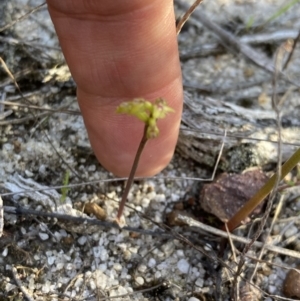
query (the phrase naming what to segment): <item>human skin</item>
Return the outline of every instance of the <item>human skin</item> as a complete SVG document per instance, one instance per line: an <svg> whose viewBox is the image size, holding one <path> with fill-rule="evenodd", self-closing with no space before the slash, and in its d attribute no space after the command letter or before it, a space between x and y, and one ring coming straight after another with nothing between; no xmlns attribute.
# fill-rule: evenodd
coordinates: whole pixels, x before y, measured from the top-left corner
<svg viewBox="0 0 300 301"><path fill-rule="evenodd" d="M48 8L58 36L63 53L77 86L77 94L78 100L92 148L98 160L104 167L118 176L128 176L143 132L143 123L132 116L120 115L116 113L116 108L122 101L131 100L137 97L141 97L152 101L159 97L165 98L169 106L176 110L164 119L158 121L160 132L159 137L151 140L147 143L140 160L136 176L151 176L161 171L171 161L177 140L182 109L182 84L174 15L173 0L63 0L47 0Z"/></svg>

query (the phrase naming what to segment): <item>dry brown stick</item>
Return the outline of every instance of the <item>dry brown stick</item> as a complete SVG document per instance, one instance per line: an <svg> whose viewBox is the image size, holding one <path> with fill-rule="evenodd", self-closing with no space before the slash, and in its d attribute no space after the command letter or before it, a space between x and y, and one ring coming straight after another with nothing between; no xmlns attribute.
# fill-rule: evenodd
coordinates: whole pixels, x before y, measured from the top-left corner
<svg viewBox="0 0 300 301"><path fill-rule="evenodd" d="M20 17L6 25L1 28L0 27L0 32L1 32L11 27L17 23L25 19L31 14L42 8L46 3L46 2L43 3L35 7L31 10L26 13Z"/></svg>
<svg viewBox="0 0 300 301"><path fill-rule="evenodd" d="M291 29L291 30L284 29L273 32L261 33L248 35L244 35L239 38L240 42L242 43L254 45L259 45L277 42L281 42L285 40L292 39L297 39L298 30ZM200 57L204 57L214 55L219 53L223 53L225 49L218 43L207 43L201 46L197 46L189 50L183 49L180 54L180 58L183 60L187 60L191 58ZM193 22L193 24L199 27L199 22Z"/></svg>
<svg viewBox="0 0 300 301"><path fill-rule="evenodd" d="M3 234L4 221L3 216L3 201L0 195L0 238Z"/></svg>
<svg viewBox="0 0 300 301"><path fill-rule="evenodd" d="M268 266L275 267L289 271L295 269L293 268L289 265L280 264L276 263L269 259L270 260L266 260L260 259L256 257L250 256L252 255L247 254L246 257L254 261L255 262L257 262L268 265ZM237 249L238 254L240 254L242 253L238 250Z"/></svg>
<svg viewBox="0 0 300 301"><path fill-rule="evenodd" d="M178 23L176 27L176 31L177 35L179 34L182 28L189 18L193 12L194 12L198 5L199 5L204 1L202 0L197 0L191 5L186 12L181 18Z"/></svg>
<svg viewBox="0 0 300 301"><path fill-rule="evenodd" d="M299 42L300 38L300 29L299 32L297 36L293 42L293 45L291 51L290 51L287 59L282 68L284 70L286 69L294 53L294 51L298 42Z"/></svg>
<svg viewBox="0 0 300 301"><path fill-rule="evenodd" d="M30 295L28 291L24 286L21 281L18 274L17 270L13 265L12 268L12 274L15 281L15 282L19 288L20 290L23 294L26 300L27 299L29 301L34 301L34 300Z"/></svg>
<svg viewBox="0 0 300 301"><path fill-rule="evenodd" d="M198 228L203 231L228 239L228 235L229 234L224 231L215 228L204 224L189 217L181 215L178 215L176 218L180 221L190 226ZM295 251L267 244L266 243L265 248L268 250L272 252L300 259L300 252ZM235 241L245 244L249 244L251 240L247 238L236 236L238 235L230 234L232 240ZM256 247L261 248L263 247L263 243L256 241L252 244Z"/></svg>
<svg viewBox="0 0 300 301"><path fill-rule="evenodd" d="M273 32L263 32L255 34L248 35L244 35L240 37L240 41L244 43L249 44L255 45L269 43L279 42L283 42L285 40L292 39L296 39L298 34L298 30L294 29L279 29Z"/></svg>
<svg viewBox="0 0 300 301"><path fill-rule="evenodd" d="M74 223L98 225L102 227L108 228L112 228L121 229L115 222L102 221L95 218L87 218L74 216L65 214L45 212L38 210L28 209L20 207L4 206L4 212L17 215L28 216L35 216L53 218L60 220L64 220L65 221ZM131 227L125 226L121 230L140 233L144 235L148 235L157 236L164 238L172 238L172 235L163 231L157 230L154 231Z"/></svg>
<svg viewBox="0 0 300 301"><path fill-rule="evenodd" d="M0 62L4 70L13 82L15 86L20 93L22 93L18 84L14 76L10 70L9 69L7 65L3 59L2 58L1 56L0 58Z"/></svg>
<svg viewBox="0 0 300 301"><path fill-rule="evenodd" d="M140 158L140 157L147 142L149 140L147 136L148 125L146 124L144 127L143 136L139 145L135 158L128 178L125 189L122 195L122 198L120 202L118 211L116 219L116 221L120 226L121 224L121 218L123 214L124 208L127 200L128 194L134 180L134 176L136 172Z"/></svg>
<svg viewBox="0 0 300 301"><path fill-rule="evenodd" d="M49 115L49 112L45 112L32 116L28 116L21 118L0 121L0 126L14 124L20 124L30 120L40 118Z"/></svg>
<svg viewBox="0 0 300 301"><path fill-rule="evenodd" d="M140 293L144 294L142 293L150 292L163 286L163 283L159 283L159 284L152 286L151 287L139 290L135 290L132 292L124 294L116 295L117 296L102 297L98 297L97 301L102 301L113 300L119 298L123 298L135 295ZM168 282L172 287L172 285L178 287L177 285L169 281Z"/></svg>
<svg viewBox="0 0 300 301"><path fill-rule="evenodd" d="M71 110L67 110L65 105L63 107L56 109L46 108L38 106L12 102L8 101L1 101L0 99L0 105L3 104L9 106L23 107L31 109L33 109L50 112L55 113L59 113L75 115L81 115L81 112L79 111Z"/></svg>
<svg viewBox="0 0 300 301"><path fill-rule="evenodd" d="M233 261L236 265L238 267L237 259L235 249L236 249L231 238L230 232L228 228L226 222L225 224L225 228L228 235L228 239L230 244L231 250L233 257ZM239 279L236 277L234 277L232 285L233 291L233 295L234 300L239 300Z"/></svg>
<svg viewBox="0 0 300 301"><path fill-rule="evenodd" d="M267 237L270 237L272 231L275 223L281 211L283 205L284 197L285 196L281 195L279 203L277 207L273 218L272 221L270 228L268 230ZM251 283L256 273L259 266L259 261L257 261L255 267L249 280ZM265 243L261 250L259 255L257 259L260 261L263 255L263 251L264 253L266 243ZM267 241L267 239L264 240Z"/></svg>
<svg viewBox="0 0 300 301"><path fill-rule="evenodd" d="M274 295L270 294L267 296L270 296L268 297L272 299L270 300L274 300L279 301L279 300L286 301L295 301L295 299L288 298L277 295Z"/></svg>

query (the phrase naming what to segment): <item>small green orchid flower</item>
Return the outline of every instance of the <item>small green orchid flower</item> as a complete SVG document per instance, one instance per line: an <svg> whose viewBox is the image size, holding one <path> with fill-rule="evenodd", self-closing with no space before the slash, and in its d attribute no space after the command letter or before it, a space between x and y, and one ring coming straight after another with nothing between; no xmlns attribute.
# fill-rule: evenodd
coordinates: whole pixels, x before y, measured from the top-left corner
<svg viewBox="0 0 300 301"><path fill-rule="evenodd" d="M174 112L174 110L172 108L168 107L166 101L162 98L158 98L153 106L153 110L152 114L153 118L157 119L161 119L165 118L168 113Z"/></svg>
<svg viewBox="0 0 300 301"><path fill-rule="evenodd" d="M152 118L149 118L147 124L147 129L146 136L147 134L147 139L151 139L156 138L159 134L159 130L156 123L156 119Z"/></svg>
<svg viewBox="0 0 300 301"><path fill-rule="evenodd" d="M130 101L124 102L120 104L117 108L117 113L132 115L143 121L145 125L144 129L144 133L135 157L131 171L120 203L116 221L120 227L120 219L122 216L124 208L130 188L132 184L141 154L147 141L150 139L155 138L159 135L159 129L157 125L157 120L165 118L168 113L175 112L172 108L168 107L166 101L162 98L156 99L154 103L152 103L142 98L137 98Z"/></svg>
<svg viewBox="0 0 300 301"><path fill-rule="evenodd" d="M117 109L117 113L121 113L135 116L139 119L144 122L148 122L147 121L149 117L149 113L147 111L152 109L152 104L149 102L147 102L142 99L135 99L132 101L128 102L124 102L119 105Z"/></svg>
<svg viewBox="0 0 300 301"><path fill-rule="evenodd" d="M159 130L156 124L156 120L165 118L167 114L174 111L172 108L168 107L166 101L162 98L156 99L154 103L149 102L142 98L138 98L131 101L121 103L117 109L117 113L126 114L135 116L139 119L144 122L147 127L148 125L147 134L147 138L149 139L157 137L159 133Z"/></svg>

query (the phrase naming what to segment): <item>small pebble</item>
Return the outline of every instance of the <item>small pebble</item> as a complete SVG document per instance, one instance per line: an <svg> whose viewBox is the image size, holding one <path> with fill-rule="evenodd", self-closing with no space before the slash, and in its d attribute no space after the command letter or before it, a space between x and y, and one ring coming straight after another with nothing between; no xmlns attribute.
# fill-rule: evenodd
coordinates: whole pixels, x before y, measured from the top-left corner
<svg viewBox="0 0 300 301"><path fill-rule="evenodd" d="M298 228L294 226L292 226L288 228L284 234L285 237L288 238L294 235L298 232Z"/></svg>
<svg viewBox="0 0 300 301"><path fill-rule="evenodd" d="M8 248L7 247L5 248L4 249L2 253L2 256L5 257L7 256L8 252Z"/></svg>
<svg viewBox="0 0 300 301"><path fill-rule="evenodd" d="M180 257L184 257L184 253L183 250L180 249L176 251L177 256Z"/></svg>
<svg viewBox="0 0 300 301"><path fill-rule="evenodd" d="M103 263L99 265L99 269L100 271L105 272L107 269L107 264L105 263Z"/></svg>
<svg viewBox="0 0 300 301"><path fill-rule="evenodd" d="M272 271L272 270L269 266L265 265L263 265L262 268L262 274L266 276L267 276L271 275Z"/></svg>
<svg viewBox="0 0 300 301"><path fill-rule="evenodd" d="M165 262L163 262L158 265L157 264L157 269L160 270L166 270L168 267L168 263L164 261Z"/></svg>
<svg viewBox="0 0 300 301"><path fill-rule="evenodd" d="M142 273L145 273L147 269L147 266L143 264L142 264L138 266L138 271Z"/></svg>
<svg viewBox="0 0 300 301"><path fill-rule="evenodd" d="M43 233L41 232L40 231L39 236L41 240L45 240L49 239L49 235L47 233Z"/></svg>
<svg viewBox="0 0 300 301"><path fill-rule="evenodd" d="M81 245L84 245L86 243L87 239L87 237L86 236L82 236L78 239L78 243Z"/></svg>
<svg viewBox="0 0 300 301"><path fill-rule="evenodd" d="M173 202L177 202L180 198L181 197L177 194L173 193L171 195L171 199Z"/></svg>
<svg viewBox="0 0 300 301"><path fill-rule="evenodd" d="M298 198L295 204L295 206L296 210L300 210L300 198Z"/></svg>
<svg viewBox="0 0 300 301"><path fill-rule="evenodd" d="M141 205L143 208L147 208L149 206L150 200L149 198L142 198Z"/></svg>
<svg viewBox="0 0 300 301"><path fill-rule="evenodd" d="M269 277L269 282L274 283L277 278L277 275L275 274L271 274Z"/></svg>
<svg viewBox="0 0 300 301"><path fill-rule="evenodd" d="M90 289L94 291L96 288L96 284L93 279L90 279L89 283L88 283L90 288L92 288Z"/></svg>
<svg viewBox="0 0 300 301"><path fill-rule="evenodd" d="M141 286L142 285L144 284L144 279L141 277L139 276L135 278L135 280L136 284Z"/></svg>
<svg viewBox="0 0 300 301"><path fill-rule="evenodd" d="M161 246L161 250L164 252L166 256L170 256L174 251L175 247L174 243L171 241L170 241L166 243Z"/></svg>
<svg viewBox="0 0 300 301"><path fill-rule="evenodd" d="M103 248L101 248L101 250L100 257L101 261L106 262L108 260L109 256L108 251L107 253L107 249Z"/></svg>
<svg viewBox="0 0 300 301"><path fill-rule="evenodd" d="M6 283L5 290L7 292L8 292L15 289L16 287L17 286L11 283Z"/></svg>
<svg viewBox="0 0 300 301"><path fill-rule="evenodd" d="M156 279L158 279L162 278L162 275L160 271L156 271L154 275L155 280Z"/></svg>
<svg viewBox="0 0 300 301"><path fill-rule="evenodd" d="M198 298L192 297L187 300L189 301L200 301Z"/></svg>
<svg viewBox="0 0 300 301"><path fill-rule="evenodd" d="M190 265L189 264L186 259L183 258L179 260L177 264L177 266L180 272L184 274L188 273Z"/></svg>
<svg viewBox="0 0 300 301"><path fill-rule="evenodd" d="M156 265L156 260L154 258L150 258L148 262L148 267L150 268L154 268Z"/></svg>
<svg viewBox="0 0 300 301"><path fill-rule="evenodd" d="M74 284L74 286L76 289L76 291L80 291L78 289L81 287L84 281L85 280L81 277L78 277Z"/></svg>
<svg viewBox="0 0 300 301"><path fill-rule="evenodd" d="M74 269L74 265L72 263L68 263L66 264L65 265L65 269L70 271Z"/></svg>
<svg viewBox="0 0 300 301"><path fill-rule="evenodd" d="M35 279L31 277L28 282L28 288L33 291L35 290L35 287L36 285L34 280Z"/></svg>
<svg viewBox="0 0 300 301"><path fill-rule="evenodd" d="M56 258L56 256L52 256L48 257L48 258L47 262L48 260L48 265L50 265L50 266L55 262Z"/></svg>
<svg viewBox="0 0 300 301"><path fill-rule="evenodd" d="M64 268L64 263L63 262L59 262L59 264L58 262L56 266L57 270L60 270Z"/></svg>
<svg viewBox="0 0 300 301"><path fill-rule="evenodd" d="M41 292L42 291L44 293L49 293L50 289L50 283L51 282L47 281L43 284Z"/></svg>
<svg viewBox="0 0 300 301"><path fill-rule="evenodd" d="M166 198L164 194L159 194L155 196L155 200L158 202L161 202L162 203L166 201Z"/></svg>
<svg viewBox="0 0 300 301"><path fill-rule="evenodd" d="M34 175L31 171L27 170L25 170L25 173L28 178L30 178L34 176Z"/></svg>
<svg viewBox="0 0 300 301"><path fill-rule="evenodd" d="M92 172L96 171L96 166L95 165L91 165L87 168L88 170L88 171Z"/></svg>
<svg viewBox="0 0 300 301"><path fill-rule="evenodd" d="M118 271L122 271L122 265L119 263L115 263L113 266L114 270Z"/></svg>
<svg viewBox="0 0 300 301"><path fill-rule="evenodd" d="M101 248L99 247L93 247L93 253L95 258L99 258L101 253Z"/></svg>
<svg viewBox="0 0 300 301"><path fill-rule="evenodd" d="M273 285L269 285L268 290L268 291L270 294L274 294L276 292L277 288L277 287Z"/></svg>
<svg viewBox="0 0 300 301"><path fill-rule="evenodd" d="M123 257L125 261L127 261L131 259L132 254L129 250L125 250L123 253Z"/></svg>
<svg viewBox="0 0 300 301"><path fill-rule="evenodd" d="M204 280L202 278L198 278L195 283L195 285L199 287L203 287L204 284Z"/></svg>
<svg viewBox="0 0 300 301"><path fill-rule="evenodd" d="M279 225L275 224L273 227L273 232L272 230L273 235L277 235L281 233L280 232L281 229Z"/></svg>
<svg viewBox="0 0 300 301"><path fill-rule="evenodd" d="M33 258L37 261L41 260L40 259L40 256L37 254L35 254Z"/></svg>

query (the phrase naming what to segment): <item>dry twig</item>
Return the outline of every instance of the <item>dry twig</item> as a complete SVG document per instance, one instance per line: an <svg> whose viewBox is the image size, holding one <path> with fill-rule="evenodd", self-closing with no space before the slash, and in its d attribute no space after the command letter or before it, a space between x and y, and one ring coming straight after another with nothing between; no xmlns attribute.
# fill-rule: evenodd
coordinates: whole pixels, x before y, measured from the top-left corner
<svg viewBox="0 0 300 301"><path fill-rule="evenodd" d="M46 2L41 4L29 11L27 13L20 17L10 23L6 25L1 28L0 27L0 32L1 32L13 26L17 23L27 18L28 16L42 8L45 4L46 6Z"/></svg>
<svg viewBox="0 0 300 301"><path fill-rule="evenodd" d="M34 301L34 298L30 296L29 292L28 291L24 286L21 281L18 274L16 267L12 266L12 271L13 277L16 283L20 290L23 294L26 300L27 299L29 301Z"/></svg>
<svg viewBox="0 0 300 301"><path fill-rule="evenodd" d="M81 113L80 111L70 110L66 109L66 106L63 106L57 109L47 108L34 105L31 105L19 103L8 101L1 101L0 99L0 104L2 104L8 106L18 107L22 107L44 111L55 113L69 114L74 115L81 115Z"/></svg>
<svg viewBox="0 0 300 301"><path fill-rule="evenodd" d="M293 44L291 50L290 49L289 54L282 68L284 71L287 68L290 61L294 53L296 46L300 39L300 31L299 31L297 36L293 42Z"/></svg>
<svg viewBox="0 0 300 301"><path fill-rule="evenodd" d="M0 194L0 238L3 234L4 221L3 216L3 202Z"/></svg>
<svg viewBox="0 0 300 301"><path fill-rule="evenodd" d="M179 21L176 27L176 31L177 35L179 34L182 28L189 18L194 11L198 6L199 5L204 1L202 0L196 0L189 8Z"/></svg>
<svg viewBox="0 0 300 301"><path fill-rule="evenodd" d="M228 234L224 231L215 228L204 224L189 217L181 215L178 215L177 218L179 221L185 223L190 226L196 227L208 233L209 233L228 239ZM295 251L278 247L272 245L266 244L265 247L268 250L272 252L300 259L300 252ZM235 241L245 244L249 244L252 240L232 234L230 234L232 240ZM256 241L252 245L259 248L263 248L263 243Z"/></svg>

